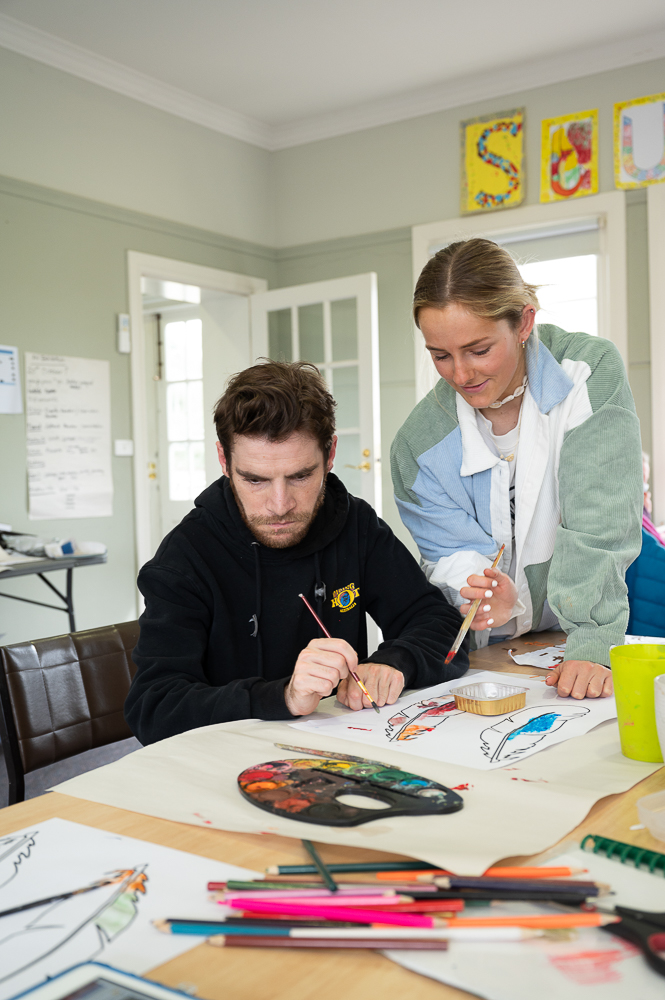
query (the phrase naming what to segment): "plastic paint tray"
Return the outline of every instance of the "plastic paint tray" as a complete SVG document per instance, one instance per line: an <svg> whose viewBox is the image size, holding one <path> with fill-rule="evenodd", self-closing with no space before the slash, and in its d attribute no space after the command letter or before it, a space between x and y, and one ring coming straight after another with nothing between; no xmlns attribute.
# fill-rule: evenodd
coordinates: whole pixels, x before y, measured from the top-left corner
<svg viewBox="0 0 665 1000"><path fill-rule="evenodd" d="M654 838L661 841L665 841L665 792L658 792L641 798L637 800L637 808L640 822L644 824Z"/></svg>
<svg viewBox="0 0 665 1000"><path fill-rule="evenodd" d="M451 691L455 699L457 709L474 714L490 716L507 713L525 707L526 689L495 682L484 682L465 686Z"/></svg>

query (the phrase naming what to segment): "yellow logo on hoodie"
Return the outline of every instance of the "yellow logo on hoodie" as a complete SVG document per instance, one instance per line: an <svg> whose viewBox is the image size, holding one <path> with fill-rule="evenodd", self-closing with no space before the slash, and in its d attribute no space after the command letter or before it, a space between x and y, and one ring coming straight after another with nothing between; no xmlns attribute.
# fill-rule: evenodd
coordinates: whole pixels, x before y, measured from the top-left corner
<svg viewBox="0 0 665 1000"><path fill-rule="evenodd" d="M345 587L335 590L333 594L332 603L333 608L338 606L342 613L351 610L355 605L356 599L359 595L359 589L353 582Z"/></svg>

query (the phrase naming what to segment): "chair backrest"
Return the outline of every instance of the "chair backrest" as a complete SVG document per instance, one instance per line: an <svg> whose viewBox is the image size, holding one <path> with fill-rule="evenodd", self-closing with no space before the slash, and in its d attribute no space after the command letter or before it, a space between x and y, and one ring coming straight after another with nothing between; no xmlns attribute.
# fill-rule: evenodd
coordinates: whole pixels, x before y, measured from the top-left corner
<svg viewBox="0 0 665 1000"><path fill-rule="evenodd" d="M0 731L10 783L10 804L24 798L24 774L91 749L129 738L133 735L124 718L123 707L135 670L131 655L139 635L139 623L134 621L64 635L0 647Z"/></svg>

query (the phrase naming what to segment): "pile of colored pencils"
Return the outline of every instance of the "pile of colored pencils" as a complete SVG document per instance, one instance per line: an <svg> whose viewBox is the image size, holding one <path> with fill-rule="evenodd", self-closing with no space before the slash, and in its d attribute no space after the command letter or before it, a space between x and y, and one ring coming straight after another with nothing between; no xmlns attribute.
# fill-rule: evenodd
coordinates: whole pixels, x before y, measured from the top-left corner
<svg viewBox="0 0 665 1000"><path fill-rule="evenodd" d="M445 950L452 941L519 941L576 928L601 926L619 918L580 908L588 901L609 891L605 885L572 877L581 871L561 868L495 868L478 877L456 876L422 863L374 865L369 873L366 866L325 865L317 855L314 864L269 870L268 879L207 884L214 900L230 910L223 919L200 921L174 918L155 922L158 929L166 933L205 935L211 944L222 947L339 948ZM538 903L540 912L508 913L465 914L467 907L491 906L494 901ZM332 878L342 870L358 875L359 869L374 876L371 880L338 882ZM305 844L313 860L316 853L310 843Z"/></svg>

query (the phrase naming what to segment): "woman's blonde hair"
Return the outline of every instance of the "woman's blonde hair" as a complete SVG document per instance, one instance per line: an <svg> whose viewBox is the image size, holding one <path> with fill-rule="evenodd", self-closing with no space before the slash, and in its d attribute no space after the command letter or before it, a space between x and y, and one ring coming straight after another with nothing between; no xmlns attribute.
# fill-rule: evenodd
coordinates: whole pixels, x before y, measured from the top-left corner
<svg viewBox="0 0 665 1000"><path fill-rule="evenodd" d="M537 286L526 283L521 276L514 259L505 249L488 239L475 238L453 243L436 253L423 268L416 284L413 303L413 317L419 328L419 311L426 307L442 309L453 303L462 306L480 317L497 321L506 320L515 331L520 325L524 307L531 304L538 311Z"/></svg>

